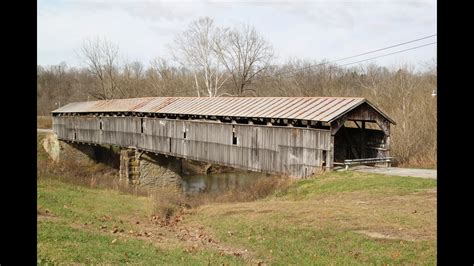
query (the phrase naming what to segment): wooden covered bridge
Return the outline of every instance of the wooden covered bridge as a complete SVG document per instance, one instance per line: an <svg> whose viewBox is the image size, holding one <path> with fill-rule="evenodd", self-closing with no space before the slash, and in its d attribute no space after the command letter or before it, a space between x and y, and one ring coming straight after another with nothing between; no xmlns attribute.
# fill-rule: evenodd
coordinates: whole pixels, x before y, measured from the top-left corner
<svg viewBox="0 0 474 266"><path fill-rule="evenodd" d="M332 169L334 164L341 163L348 159L375 158L388 158L390 148L390 124L396 123L365 98L351 97L255 97L251 98L233 97L207 98L199 97L149 97L145 98L121 99L71 103L53 111L53 129L59 139L78 143L116 145L124 148L182 158L213 163L237 168L296 177L306 177L321 169Z"/></svg>

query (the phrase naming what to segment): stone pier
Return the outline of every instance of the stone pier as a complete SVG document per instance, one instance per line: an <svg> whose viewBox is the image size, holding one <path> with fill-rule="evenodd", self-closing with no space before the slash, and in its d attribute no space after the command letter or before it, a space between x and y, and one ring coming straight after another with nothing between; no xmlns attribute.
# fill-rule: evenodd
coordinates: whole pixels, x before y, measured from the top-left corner
<svg viewBox="0 0 474 266"><path fill-rule="evenodd" d="M53 161L72 164L81 167L87 167L99 163L104 163L116 169L119 168L119 178L121 182L134 185L145 185L165 187L179 187L182 183L181 175L182 175L182 160L174 157L151 153L147 153L131 148L122 148L118 155L116 149L114 150L105 146L98 146L76 143L69 143L59 140L55 134L48 134L43 141L43 147Z"/></svg>
<svg viewBox="0 0 474 266"><path fill-rule="evenodd" d="M181 177L182 171L182 163L180 159L172 157L167 157L164 155L156 155L152 153L147 153L133 149L122 149L120 153L120 178L123 182L127 182L128 184L141 185L148 185L164 187L165 186L180 186L182 181Z"/></svg>

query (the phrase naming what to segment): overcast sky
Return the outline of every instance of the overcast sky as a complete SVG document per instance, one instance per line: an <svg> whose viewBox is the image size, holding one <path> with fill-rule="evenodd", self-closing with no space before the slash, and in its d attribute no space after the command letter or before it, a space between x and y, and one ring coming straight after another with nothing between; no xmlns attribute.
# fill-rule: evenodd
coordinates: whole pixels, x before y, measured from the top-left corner
<svg viewBox="0 0 474 266"><path fill-rule="evenodd" d="M139 61L147 65L150 60L157 57L170 58L167 45L171 43L175 35L185 29L190 22L204 16L212 17L217 25L232 26L241 23L250 23L272 44L280 62L293 58L313 60L333 60L408 41L437 33L436 1L264 1L179 1L63 0L38 0L38 44L38 65L51 65L65 62L70 66L80 66L81 62L75 53L81 46L84 40L98 36L103 37L118 45L122 54L132 61ZM436 44L371 61L390 68L405 63L413 64L419 71L423 64L436 58ZM425 40L362 57L340 62L340 64L348 63L436 41L436 36Z"/></svg>

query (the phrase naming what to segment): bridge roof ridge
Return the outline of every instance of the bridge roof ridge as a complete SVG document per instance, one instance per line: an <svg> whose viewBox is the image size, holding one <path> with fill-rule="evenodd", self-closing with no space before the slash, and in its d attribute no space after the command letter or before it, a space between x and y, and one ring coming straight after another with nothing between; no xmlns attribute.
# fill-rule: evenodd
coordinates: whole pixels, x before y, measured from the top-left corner
<svg viewBox="0 0 474 266"><path fill-rule="evenodd" d="M237 117L309 120L314 121L331 122L362 104L366 103L392 123L396 123L378 108L363 97L353 97L343 96L331 97L327 96L317 97L303 96L305 97L216 97L212 98L206 97L144 97L121 99L115 99L70 103L62 107L52 111L53 114L62 113L94 113L135 112L192 115L221 116ZM338 104L323 104L328 101Z"/></svg>

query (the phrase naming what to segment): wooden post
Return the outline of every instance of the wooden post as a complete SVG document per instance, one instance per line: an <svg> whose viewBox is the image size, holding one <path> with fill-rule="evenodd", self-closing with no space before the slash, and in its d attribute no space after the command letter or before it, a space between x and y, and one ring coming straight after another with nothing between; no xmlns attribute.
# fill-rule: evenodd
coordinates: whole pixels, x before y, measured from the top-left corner
<svg viewBox="0 0 474 266"><path fill-rule="evenodd" d="M390 143L391 139L390 134L390 123L387 123L387 130L385 130L389 133L385 135L385 147L386 149L385 156L388 157L390 156ZM391 167L391 163L389 162L387 162L386 166L389 167Z"/></svg>
<svg viewBox="0 0 474 266"><path fill-rule="evenodd" d="M327 171L331 171L333 170L334 154L334 135L331 135L330 142L330 149L326 154L326 169Z"/></svg>
<svg viewBox="0 0 474 266"><path fill-rule="evenodd" d="M326 168L329 172L333 169L334 157L334 141L336 133L343 127L345 122L347 121L347 117L345 116L331 123L330 124L331 137L330 142L330 150L327 152L326 157Z"/></svg>
<svg viewBox="0 0 474 266"><path fill-rule="evenodd" d="M366 154L366 149L365 151L366 143L366 135L365 137L366 131L366 122L364 121L362 121L361 134L361 154L360 158L365 158Z"/></svg>
<svg viewBox="0 0 474 266"><path fill-rule="evenodd" d="M385 157L389 157L390 155L390 122L386 120L382 119L378 118L380 119L376 119L376 122L383 131L385 135L384 140L385 138L385 148L386 150L384 154ZM390 167L392 163L388 162L386 164L387 167Z"/></svg>

